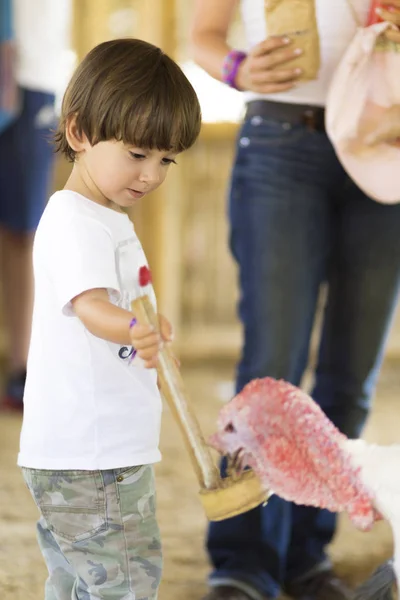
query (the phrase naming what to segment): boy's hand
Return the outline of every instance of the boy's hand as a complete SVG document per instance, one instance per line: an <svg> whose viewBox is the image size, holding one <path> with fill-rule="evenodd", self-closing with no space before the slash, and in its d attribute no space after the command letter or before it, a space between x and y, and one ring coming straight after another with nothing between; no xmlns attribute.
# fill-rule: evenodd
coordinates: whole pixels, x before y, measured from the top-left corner
<svg viewBox="0 0 400 600"><path fill-rule="evenodd" d="M159 315L159 325L160 333L156 332L151 326L136 324L130 329L130 336L132 345L137 352L137 354L144 362L146 368L156 368L157 366L159 351L163 344L171 342L173 338L172 326L169 322L163 315Z"/></svg>

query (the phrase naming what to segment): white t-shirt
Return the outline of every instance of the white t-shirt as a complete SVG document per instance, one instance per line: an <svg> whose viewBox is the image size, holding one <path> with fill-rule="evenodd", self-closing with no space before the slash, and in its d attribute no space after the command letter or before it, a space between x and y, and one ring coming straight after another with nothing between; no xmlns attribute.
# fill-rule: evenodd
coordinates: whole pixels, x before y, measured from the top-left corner
<svg viewBox="0 0 400 600"><path fill-rule="evenodd" d="M131 300L146 292L155 306L155 296L150 284L141 292L138 280L139 268L147 264L143 250L128 216L104 207L72 191L59 191L51 197L36 232L33 255L35 283L35 300L24 402L24 412L18 465L41 469L80 469L85 470L106 469L155 463L160 460L159 443L161 404L156 371L144 368L138 356L130 363L131 347L114 344L92 335L73 312L71 300L84 291L96 288L106 288L113 303L130 311Z"/></svg>
<svg viewBox="0 0 400 600"><path fill-rule="evenodd" d="M72 0L13 0L14 25L17 53L17 60L16 75L19 85L30 90L46 92L61 95L64 91L74 66L76 57L71 48L72 9Z"/></svg>
<svg viewBox="0 0 400 600"><path fill-rule="evenodd" d="M335 69L357 30L357 25L348 2L353 4L359 23L366 24L371 0L315 0L321 51L321 66L318 79L304 83L299 83L297 87L290 91L278 94L262 95L251 92L246 92L245 97L246 101L261 98L284 102L325 106L326 95L330 80ZM268 24L265 17L265 0L241 0L241 11L247 43L249 49L268 37Z"/></svg>

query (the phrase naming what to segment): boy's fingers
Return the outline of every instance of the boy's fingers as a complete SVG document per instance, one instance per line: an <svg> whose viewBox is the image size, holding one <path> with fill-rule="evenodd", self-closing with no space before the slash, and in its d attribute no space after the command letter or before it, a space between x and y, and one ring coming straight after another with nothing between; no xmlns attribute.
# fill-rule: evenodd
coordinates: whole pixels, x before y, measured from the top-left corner
<svg viewBox="0 0 400 600"><path fill-rule="evenodd" d="M153 357L150 359L145 361L145 368L156 368L158 363L158 357Z"/></svg>
<svg viewBox="0 0 400 600"><path fill-rule="evenodd" d="M159 333L149 326L145 325L135 324L131 329L131 342L133 346L137 351L138 355L144 362L145 368L156 368L158 363L158 354L163 342L171 342L173 338L173 332L171 324L163 315L159 315Z"/></svg>
<svg viewBox="0 0 400 600"><path fill-rule="evenodd" d="M144 337L131 337L131 342L133 346L134 346L136 350L140 350L153 347L156 349L160 346L161 342L161 336L157 333L153 333Z"/></svg>
<svg viewBox="0 0 400 600"><path fill-rule="evenodd" d="M154 358L158 358L158 347L152 346L152 347L141 349L137 351L138 355L141 359L145 361L149 361L153 359Z"/></svg>
<svg viewBox="0 0 400 600"><path fill-rule="evenodd" d="M131 336L135 336L135 337L139 338L143 337L152 333L154 333L154 329L149 325L142 325L138 323L134 324L130 329Z"/></svg>

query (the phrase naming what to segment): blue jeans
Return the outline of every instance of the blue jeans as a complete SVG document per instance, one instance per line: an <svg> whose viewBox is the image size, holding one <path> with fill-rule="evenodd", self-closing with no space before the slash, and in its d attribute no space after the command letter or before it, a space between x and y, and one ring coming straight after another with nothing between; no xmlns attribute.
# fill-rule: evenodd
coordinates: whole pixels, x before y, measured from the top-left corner
<svg viewBox="0 0 400 600"><path fill-rule="evenodd" d="M21 110L16 117L0 134L0 188L1 192L0 209L0 225L10 231L22 233L30 233L36 229L46 204L50 189L52 175L55 156L53 147L51 143L51 130L56 124L56 118L54 108L54 95L49 93L25 89L21 89Z"/></svg>
<svg viewBox="0 0 400 600"><path fill-rule="evenodd" d="M254 116L244 123L239 135L237 154L232 176L230 199L231 249L239 267L241 298L238 312L244 327L244 345L237 376L237 391L254 378L269 376L284 379L298 385L307 366L311 333L321 284L327 283L328 295L324 316L313 396L331 420L349 437L358 437L367 417L383 354L384 346L400 288L400 204L390 206L379 204L366 197L345 174L326 135L299 125L292 126ZM208 539L208 549L214 568L210 583L215 585L236 581L272 598L277 597L281 585L309 572L326 560L325 549L335 531L335 515L324 510L298 506L274 496L266 507L260 507L233 519L211 524Z"/></svg>

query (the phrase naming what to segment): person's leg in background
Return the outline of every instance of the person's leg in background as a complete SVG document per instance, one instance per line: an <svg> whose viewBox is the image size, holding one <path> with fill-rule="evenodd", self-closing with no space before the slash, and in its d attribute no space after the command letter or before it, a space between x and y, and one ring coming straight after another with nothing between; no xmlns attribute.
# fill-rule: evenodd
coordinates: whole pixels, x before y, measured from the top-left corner
<svg viewBox="0 0 400 600"><path fill-rule="evenodd" d="M369 200L348 178L337 200L334 248L329 277L329 290L323 325L313 396L328 416L344 434L352 438L359 437L365 424L383 355L384 345L398 297L400 286L400 204L388 206ZM288 561L289 590L303 589L306 598L307 579L303 576L308 570L318 566L325 546L332 540L336 518L334 514L307 507L294 506L292 515L293 525ZM301 580L294 587L293 580L300 576Z"/></svg>
<svg viewBox="0 0 400 600"><path fill-rule="evenodd" d="M240 314L244 327L245 338L242 358L238 370L237 390L241 389L248 381L258 377L271 376L299 384L307 364L309 344L320 286L324 279L331 249L333 206L331 195L344 176L325 135L309 131L303 126L285 127L279 123L254 118L245 124L240 135L238 156L232 179L230 208L232 249L240 270ZM276 598L285 575L287 550L290 538L292 505L274 496L268 504L233 519L211 524L208 539L208 551L214 567L209 583L215 587L207 598L211 600L221 598ZM230 591L222 592L236 586L245 594L234 596Z"/></svg>
<svg viewBox="0 0 400 600"><path fill-rule="evenodd" d="M10 407L21 408L25 380L27 356L29 343L32 311L32 246L34 233L48 197L53 165L53 149L51 143L51 129L55 124L54 109L54 98L52 94L21 89L22 110L19 116L0 136L0 247L1 257L0 270L3 316L3 323L7 334L9 351L9 373L5 396L3 403Z"/></svg>

